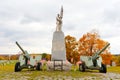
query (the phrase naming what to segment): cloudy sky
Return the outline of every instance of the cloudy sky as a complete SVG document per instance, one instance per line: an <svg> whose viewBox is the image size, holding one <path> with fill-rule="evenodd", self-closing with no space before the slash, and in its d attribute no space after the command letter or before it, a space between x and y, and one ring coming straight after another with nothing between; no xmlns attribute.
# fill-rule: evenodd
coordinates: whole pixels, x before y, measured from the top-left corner
<svg viewBox="0 0 120 80"><path fill-rule="evenodd" d="M65 35L70 35L76 37L78 41L80 37L84 34L94 29L98 30L100 35L102 39L107 41L111 43L111 52L114 54L119 54L120 52L120 4L120 0L0 0L0 53L10 54L14 53L18 53L20 51L18 47L16 46L15 41L18 41L24 49L28 50L28 52L33 53L33 52L38 53L42 53L44 52L51 53L51 51L53 32L55 31L56 25L56 16L60 11L61 5L63 5L64 10L63 21L63 25L62 29Z"/></svg>

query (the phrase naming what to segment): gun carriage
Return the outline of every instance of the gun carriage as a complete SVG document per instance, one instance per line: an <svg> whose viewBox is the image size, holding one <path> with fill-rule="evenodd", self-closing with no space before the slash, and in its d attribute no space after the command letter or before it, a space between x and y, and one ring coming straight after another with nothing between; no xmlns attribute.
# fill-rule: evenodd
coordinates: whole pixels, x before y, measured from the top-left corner
<svg viewBox="0 0 120 80"><path fill-rule="evenodd" d="M22 54L20 54L19 59L19 60L15 65L15 72L18 72L22 70L23 69L32 69L41 70L41 64L40 59L41 61L41 56L39 55L31 55L25 50L20 46L18 42L16 42L16 44L20 49L22 52Z"/></svg>
<svg viewBox="0 0 120 80"><path fill-rule="evenodd" d="M104 73L108 72L107 71L106 65L102 63L102 57L99 55L111 44L109 43L99 51L94 54L91 56L80 56L81 65L80 63L79 66L79 70L83 72L86 70L84 69L98 70L100 71L98 72Z"/></svg>

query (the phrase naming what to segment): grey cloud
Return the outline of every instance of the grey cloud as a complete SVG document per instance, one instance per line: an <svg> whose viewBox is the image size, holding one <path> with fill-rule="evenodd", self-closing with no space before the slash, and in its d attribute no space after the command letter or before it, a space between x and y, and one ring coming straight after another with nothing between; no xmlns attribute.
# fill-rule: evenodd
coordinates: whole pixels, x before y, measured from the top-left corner
<svg viewBox="0 0 120 80"><path fill-rule="evenodd" d="M30 23L28 22L43 20L48 21L52 20L53 17L50 15L53 15L55 9L53 8L49 9L52 4L48 4L47 1L49 0L42 1L38 1L28 0L24 1L26 0L21 1L11 0L6 1L8 2L2 1L0 4L0 8L1 6L0 13L1 20L5 20L3 19L7 20L10 19L8 20L13 20L17 18L17 19L21 17L23 17L22 21L20 22L23 23Z"/></svg>
<svg viewBox="0 0 120 80"><path fill-rule="evenodd" d="M24 18L22 19L20 23L23 24L24 24L35 22L39 22L43 20L41 20L37 17L30 16L28 15L24 15Z"/></svg>
<svg viewBox="0 0 120 80"><path fill-rule="evenodd" d="M52 35L55 29L56 23L56 14L59 13L60 9L60 6L63 4L64 9L63 26L62 28L66 35L70 34L71 35L76 37L79 39L84 34L94 29L94 26L99 30L103 38L110 38L119 37L120 31L120 27L119 29L120 23L120 15L119 17L120 11L119 12L120 7L119 4L119 0L93 0L92 1L88 0L78 0L74 1L70 0L71 1L63 0L51 0L53 1L47 0L0 0L0 32L3 32L4 34L5 35L0 35L5 41L1 41L1 43L5 43L8 44L9 42L12 43L17 40L21 42L24 46L26 45L30 47L30 49L39 47L41 49L49 47L48 48L50 49L46 49L50 51L51 49L51 45ZM10 47L14 47L13 45Z"/></svg>
<svg viewBox="0 0 120 80"><path fill-rule="evenodd" d="M107 23L112 25L115 27L117 27L113 25L115 24L116 24L120 22L120 4L119 6L120 2L119 0L115 2L110 6L105 8L104 11L103 15L104 19L104 21L103 19L104 23Z"/></svg>
<svg viewBox="0 0 120 80"><path fill-rule="evenodd" d="M115 9L110 10L106 10L104 14L104 22L112 24L115 24L118 20L120 23L120 14L119 16L120 12L120 11L117 10L119 10L118 7L116 11Z"/></svg>
<svg viewBox="0 0 120 80"><path fill-rule="evenodd" d="M43 30L33 31L29 30L31 31L25 31L19 30L21 31L12 30L8 27L9 28L4 27L0 27L0 32L3 32L5 34L1 37L6 37L10 39L12 41L21 40L27 38L39 38L37 37L45 38L43 37L47 36L48 33L47 32ZM16 28L17 28L17 27L16 26Z"/></svg>
<svg viewBox="0 0 120 80"><path fill-rule="evenodd" d="M70 24L65 24L62 26L64 30L75 30L76 26L76 24L71 23L67 22Z"/></svg>

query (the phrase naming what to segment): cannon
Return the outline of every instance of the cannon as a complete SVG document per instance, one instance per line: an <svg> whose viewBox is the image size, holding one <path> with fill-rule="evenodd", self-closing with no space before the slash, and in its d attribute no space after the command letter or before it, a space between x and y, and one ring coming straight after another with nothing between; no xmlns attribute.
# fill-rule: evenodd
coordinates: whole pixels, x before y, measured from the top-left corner
<svg viewBox="0 0 120 80"><path fill-rule="evenodd" d="M16 44L20 49L22 52L22 54L20 54L19 59L19 60L20 61L16 62L14 71L17 72L21 71L23 69L32 69L41 70L41 64L40 59L41 61L41 55L31 55L25 50L20 46L18 42L16 42Z"/></svg>
<svg viewBox="0 0 120 80"><path fill-rule="evenodd" d="M94 54L91 56L80 56L80 59L81 63L79 65L79 69L81 72L85 72L86 69L97 70L99 70L99 72L104 73L108 72L107 71L106 65L102 63L102 57L100 55L110 44L111 43L106 43L108 44L104 46L106 47L104 47L99 51L98 51Z"/></svg>

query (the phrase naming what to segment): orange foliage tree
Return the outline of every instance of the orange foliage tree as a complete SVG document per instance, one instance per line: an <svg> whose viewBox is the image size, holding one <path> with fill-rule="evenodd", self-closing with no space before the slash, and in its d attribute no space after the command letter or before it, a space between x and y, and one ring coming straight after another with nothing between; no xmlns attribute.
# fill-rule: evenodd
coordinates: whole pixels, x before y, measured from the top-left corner
<svg viewBox="0 0 120 80"><path fill-rule="evenodd" d="M44 59L48 61L49 60L51 60L51 54L43 53L42 54L42 59Z"/></svg>
<svg viewBox="0 0 120 80"><path fill-rule="evenodd" d="M11 55L10 60L18 60L19 56L20 55Z"/></svg>
<svg viewBox="0 0 120 80"><path fill-rule="evenodd" d="M109 53L103 54L101 54L103 61L104 64L111 65L112 57L111 53L107 52Z"/></svg>
<svg viewBox="0 0 120 80"><path fill-rule="evenodd" d="M51 60L51 54L47 54L46 58L47 62L49 60Z"/></svg>
<svg viewBox="0 0 120 80"><path fill-rule="evenodd" d="M0 60L4 60L6 59L2 56L0 56Z"/></svg>
<svg viewBox="0 0 120 80"><path fill-rule="evenodd" d="M78 44L75 37L73 37L69 35L68 34L65 38L66 50L66 56L68 61L75 64L76 62L80 60L80 57L78 51Z"/></svg>
<svg viewBox="0 0 120 80"><path fill-rule="evenodd" d="M82 38L79 39L78 44L79 44L78 49L80 55L91 56L97 52L98 51L102 49L106 44L107 43L109 43L105 41L100 38L99 34L95 31L91 32L88 33L83 35ZM111 55L109 51L110 47L108 48L104 51L102 53L103 62L106 64L109 64L112 58L111 59Z"/></svg>
<svg viewBox="0 0 120 80"><path fill-rule="evenodd" d="M116 63L117 63L117 57L114 55L112 55L112 61Z"/></svg>
<svg viewBox="0 0 120 80"><path fill-rule="evenodd" d="M118 66L120 66L120 55L116 55L116 57L115 55L113 61L117 63L115 64Z"/></svg>

